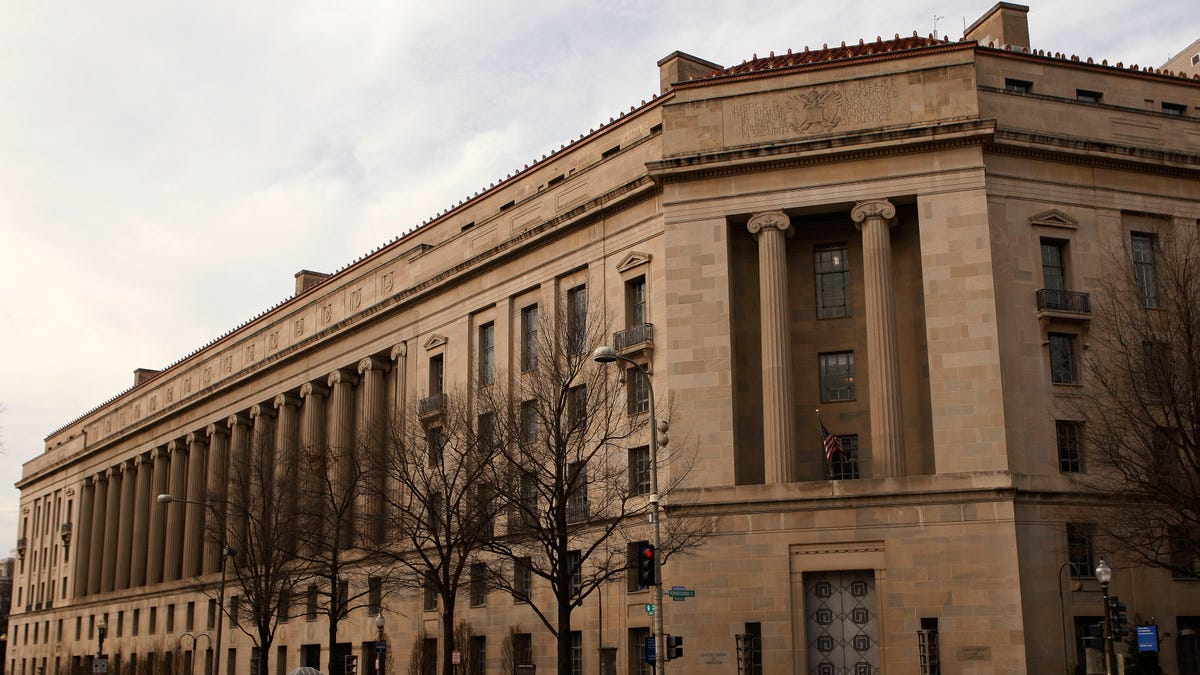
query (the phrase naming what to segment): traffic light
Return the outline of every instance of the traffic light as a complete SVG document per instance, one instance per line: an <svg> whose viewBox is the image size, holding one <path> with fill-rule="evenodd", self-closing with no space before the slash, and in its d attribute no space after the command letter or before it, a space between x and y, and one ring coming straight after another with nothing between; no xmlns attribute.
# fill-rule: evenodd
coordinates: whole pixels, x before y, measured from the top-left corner
<svg viewBox="0 0 1200 675"><path fill-rule="evenodd" d="M656 585L657 581L655 577L655 560L656 552L655 547L651 544L643 542L638 544L637 579L639 586L651 586Z"/></svg>
<svg viewBox="0 0 1200 675"><path fill-rule="evenodd" d="M1121 602L1117 596L1114 595L1109 597L1109 606L1111 621L1111 633L1114 640L1118 640L1129 635L1129 620L1125 612L1127 608L1125 604Z"/></svg>
<svg viewBox="0 0 1200 675"><path fill-rule="evenodd" d="M357 655L347 655L345 658L345 675L357 675L357 665L358 659Z"/></svg>
<svg viewBox="0 0 1200 675"><path fill-rule="evenodd" d="M681 636L666 635L666 641L668 646L666 655L666 659L670 660L683 657L683 648L684 638Z"/></svg>

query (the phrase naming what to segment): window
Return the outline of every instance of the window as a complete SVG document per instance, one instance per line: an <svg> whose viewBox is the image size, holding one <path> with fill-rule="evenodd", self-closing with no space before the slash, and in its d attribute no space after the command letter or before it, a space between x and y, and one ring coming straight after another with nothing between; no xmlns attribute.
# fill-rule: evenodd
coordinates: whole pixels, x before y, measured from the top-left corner
<svg viewBox="0 0 1200 675"><path fill-rule="evenodd" d="M626 327L632 327L639 326L647 323L646 277L642 275L630 280L625 283L626 316Z"/></svg>
<svg viewBox="0 0 1200 675"><path fill-rule="evenodd" d="M1055 420L1058 457L1060 471L1064 473L1083 473L1082 452L1082 423L1077 421Z"/></svg>
<svg viewBox="0 0 1200 675"><path fill-rule="evenodd" d="M1092 529L1090 525L1067 524L1067 539L1068 559L1071 577L1080 579L1091 578L1094 574L1095 563L1093 547Z"/></svg>
<svg viewBox="0 0 1200 675"><path fill-rule="evenodd" d="M381 611L382 597L382 579L379 577L368 577L368 615L375 616L379 615Z"/></svg>
<svg viewBox="0 0 1200 675"><path fill-rule="evenodd" d="M650 454L648 445L629 449L628 453L629 471L629 489L631 495L648 495L650 491L651 468L650 463Z"/></svg>
<svg viewBox="0 0 1200 675"><path fill-rule="evenodd" d="M521 309L521 367L523 372L535 370L538 364L538 306L535 304Z"/></svg>
<svg viewBox="0 0 1200 675"><path fill-rule="evenodd" d="M568 467L567 500L567 511L568 521L575 522L587 519L589 514L587 465L586 461L571 462Z"/></svg>
<svg viewBox="0 0 1200 675"><path fill-rule="evenodd" d="M1062 240L1042 238L1041 243L1041 250L1043 277L1043 288L1053 291L1067 291L1067 285L1065 259L1066 242Z"/></svg>
<svg viewBox="0 0 1200 675"><path fill-rule="evenodd" d="M191 601L187 603L185 614L185 630L190 632L194 629L195 602ZM121 618L119 614L118 623L120 623Z"/></svg>
<svg viewBox="0 0 1200 675"><path fill-rule="evenodd" d="M318 612L318 593L316 585L309 585L306 590L306 621L316 621Z"/></svg>
<svg viewBox="0 0 1200 675"><path fill-rule="evenodd" d="M420 671L422 675L437 675L438 661L439 663L437 641L437 637L428 637L423 640L422 646Z"/></svg>
<svg viewBox="0 0 1200 675"><path fill-rule="evenodd" d="M859 439L857 433L848 435L838 435L838 439L841 445L842 452L834 455L828 464L831 480L845 480L860 479L860 475L857 460Z"/></svg>
<svg viewBox="0 0 1200 675"><path fill-rule="evenodd" d="M586 342L587 320L587 289L584 284L567 290L567 345L570 355L583 354L587 347Z"/></svg>
<svg viewBox="0 0 1200 675"><path fill-rule="evenodd" d="M477 419L477 441L480 450L489 451L496 448L495 423L495 417L494 413L489 412L480 414Z"/></svg>
<svg viewBox="0 0 1200 675"><path fill-rule="evenodd" d="M1182 116L1186 114L1187 106L1182 104L1166 102L1162 102L1161 107L1163 113L1171 115Z"/></svg>
<svg viewBox="0 0 1200 675"><path fill-rule="evenodd" d="M436 538L442 531L441 525L443 524L443 504L444 498L442 492L433 492L430 496L428 514L428 525L431 535Z"/></svg>
<svg viewBox="0 0 1200 675"><path fill-rule="evenodd" d="M435 611L437 608L437 595L436 582L431 573L427 573L424 580L423 589L423 609L426 611Z"/></svg>
<svg viewBox="0 0 1200 675"><path fill-rule="evenodd" d="M582 635L582 631L571 631L570 636L570 675L583 675L583 656Z"/></svg>
<svg viewBox="0 0 1200 675"><path fill-rule="evenodd" d="M586 423L587 407L587 390L586 385L580 385L571 388L568 392L567 407L567 421L570 429L576 431L580 431L584 429Z"/></svg>
<svg viewBox="0 0 1200 675"><path fill-rule="evenodd" d="M479 384L488 386L494 382L495 372L494 354L495 350L495 338L494 323L490 322L480 326L478 330L478 350Z"/></svg>
<svg viewBox="0 0 1200 675"><path fill-rule="evenodd" d="M486 482L480 482L474 486L472 493L472 499L470 503L471 513L467 515L477 522L481 530L480 535L489 538L493 536L496 513L494 491L493 486Z"/></svg>
<svg viewBox="0 0 1200 675"><path fill-rule="evenodd" d="M166 632L171 633L175 632L175 604L168 604L166 611ZM236 626L236 620L237 616L236 612L233 612L234 619L234 623ZM235 608L236 606L236 595L235 597Z"/></svg>
<svg viewBox="0 0 1200 675"><path fill-rule="evenodd" d="M1076 362L1076 335L1052 333L1048 335L1052 384L1079 384Z"/></svg>
<svg viewBox="0 0 1200 675"><path fill-rule="evenodd" d="M1103 95L1101 92L1081 89L1076 89L1077 101L1087 103L1100 103Z"/></svg>
<svg viewBox="0 0 1200 675"><path fill-rule="evenodd" d="M940 653L938 627L938 618L921 618L921 628L918 632L919 663L921 675L940 675Z"/></svg>
<svg viewBox="0 0 1200 675"><path fill-rule="evenodd" d="M1005 90L1010 93L1027 94L1031 92L1033 84L1032 82L1009 78L1005 78Z"/></svg>
<svg viewBox="0 0 1200 675"><path fill-rule="evenodd" d="M747 657L747 664L744 672L748 675L763 675L762 636L762 627L760 622L747 622L745 626L744 647Z"/></svg>
<svg viewBox="0 0 1200 675"><path fill-rule="evenodd" d="M582 566L582 556L581 551L577 550L568 551L567 563L570 576L569 596L573 598L577 596L582 590L583 581Z"/></svg>
<svg viewBox="0 0 1200 675"><path fill-rule="evenodd" d="M817 312L817 319L837 318L850 316L849 293L849 269L846 243L828 245L814 247L814 266Z"/></svg>
<svg viewBox="0 0 1200 675"><path fill-rule="evenodd" d="M532 635L528 633L519 633L514 635L513 646L514 644L514 658L518 666L523 665L533 665L532 648Z"/></svg>
<svg viewBox="0 0 1200 675"><path fill-rule="evenodd" d="M444 375L444 355L438 354L430 357L429 364L429 396L436 396L443 393Z"/></svg>
<svg viewBox="0 0 1200 675"><path fill-rule="evenodd" d="M480 635L472 636L470 647L470 664L469 669L466 675L483 675L486 671L487 654L486 641L486 636Z"/></svg>
<svg viewBox="0 0 1200 675"><path fill-rule="evenodd" d="M1200 577L1200 559L1197 555L1198 549L1196 542L1185 534L1186 530L1178 528L1173 528L1170 534L1170 557L1172 578L1179 579L1194 579Z"/></svg>
<svg viewBox="0 0 1200 675"><path fill-rule="evenodd" d="M441 427L432 427L426 430L428 466L432 468L442 466L444 461L445 436Z"/></svg>
<svg viewBox="0 0 1200 675"><path fill-rule="evenodd" d="M1151 234L1139 233L1131 233L1131 242L1135 281L1141 307L1154 308L1158 307L1155 267L1155 236Z"/></svg>
<svg viewBox="0 0 1200 675"><path fill-rule="evenodd" d="M153 634L157 632L157 607L151 607L149 612L148 629L148 633ZM88 639L91 640L92 624L94 620L94 617L89 617Z"/></svg>
<svg viewBox="0 0 1200 675"><path fill-rule="evenodd" d="M1147 341L1142 342L1143 364L1142 387L1149 397L1157 399L1169 393L1172 366L1169 353L1169 344L1162 342Z"/></svg>
<svg viewBox="0 0 1200 675"><path fill-rule="evenodd" d="M643 366L626 369L626 381L628 397L628 410L631 415L647 413L649 409L650 397L650 385L648 377Z"/></svg>
<svg viewBox="0 0 1200 675"><path fill-rule="evenodd" d="M214 599L208 599L208 607L206 625L206 630L212 630L215 628L215 624L217 613L217 601Z"/></svg>
<svg viewBox="0 0 1200 675"><path fill-rule="evenodd" d="M230 622L232 626L238 626L240 618L240 597L235 595L230 598L228 611ZM168 612L168 627L167 632L172 632L171 625L172 621L173 611Z"/></svg>
<svg viewBox="0 0 1200 675"><path fill-rule="evenodd" d="M643 546L647 545L648 541L640 541L627 544L626 566L627 576L627 592L636 592L645 590L650 587L639 584L638 577L638 570L640 562L639 553Z"/></svg>
<svg viewBox="0 0 1200 675"><path fill-rule="evenodd" d="M851 401L855 399L854 353L850 351L823 353L819 355L819 364L821 395L821 402Z"/></svg>
<svg viewBox="0 0 1200 675"><path fill-rule="evenodd" d="M528 602L531 593L532 575L531 559L528 557L521 557L514 560L513 592L512 594L515 602L524 603Z"/></svg>
<svg viewBox="0 0 1200 675"><path fill-rule="evenodd" d="M628 650L629 660L627 672L631 675L652 675L654 671L646 661L646 652L647 642L651 635L650 628L630 628Z"/></svg>
<svg viewBox="0 0 1200 675"><path fill-rule="evenodd" d="M538 436L538 413L535 399L521 402L520 407L521 443L530 444L536 441Z"/></svg>
<svg viewBox="0 0 1200 675"><path fill-rule="evenodd" d="M277 619L279 623L287 623L291 615L291 598L292 594L290 589L283 589L279 592L277 608Z"/></svg>
<svg viewBox="0 0 1200 675"><path fill-rule="evenodd" d="M472 563L470 567L469 590L471 606L481 606L485 604L486 600L486 570L484 564L480 563Z"/></svg>

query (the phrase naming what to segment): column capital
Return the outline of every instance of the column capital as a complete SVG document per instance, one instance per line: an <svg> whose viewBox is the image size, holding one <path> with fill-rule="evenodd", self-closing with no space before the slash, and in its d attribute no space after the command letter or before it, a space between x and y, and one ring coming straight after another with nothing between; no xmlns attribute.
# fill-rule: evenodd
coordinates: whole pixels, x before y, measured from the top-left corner
<svg viewBox="0 0 1200 675"><path fill-rule="evenodd" d="M136 458L132 458L120 461L117 465L113 467L114 471L122 474L130 470L135 466L134 462Z"/></svg>
<svg viewBox="0 0 1200 675"><path fill-rule="evenodd" d="M236 413L229 416L226 421L227 427L231 429L239 425L249 425L250 421L249 417L244 413Z"/></svg>
<svg viewBox="0 0 1200 675"><path fill-rule="evenodd" d="M337 384L342 383L352 385L357 383L357 376L343 369L338 369L330 373L327 379L327 383L330 388Z"/></svg>
<svg viewBox="0 0 1200 675"><path fill-rule="evenodd" d="M105 480L109 480L115 475L119 474L119 469L116 467L111 467L104 470L101 474Z"/></svg>
<svg viewBox="0 0 1200 675"><path fill-rule="evenodd" d="M216 423L210 423L205 430L206 435L211 439L216 436L221 435L226 435L228 432L228 426Z"/></svg>
<svg viewBox="0 0 1200 675"><path fill-rule="evenodd" d="M165 456L165 450L163 446L155 446L149 450L146 454L149 462L154 463L159 458Z"/></svg>
<svg viewBox="0 0 1200 675"><path fill-rule="evenodd" d="M259 417L275 417L275 407L272 405L258 403L251 406L249 410L249 415L252 420Z"/></svg>
<svg viewBox="0 0 1200 675"><path fill-rule="evenodd" d="M186 454L188 447L181 438L168 442L167 447L167 453L173 455L177 453L181 453Z"/></svg>
<svg viewBox="0 0 1200 675"><path fill-rule="evenodd" d="M317 382L307 382L302 384L299 390L299 395L302 399L307 398L313 395L324 396L328 394L328 387L321 383Z"/></svg>
<svg viewBox="0 0 1200 675"><path fill-rule="evenodd" d="M360 360L357 366L357 371L361 376L368 371L375 370L382 372L387 372L389 364L384 360L375 356L371 356Z"/></svg>
<svg viewBox="0 0 1200 675"><path fill-rule="evenodd" d="M390 353L390 358L395 361L401 358L406 358L408 349L406 342L400 342L392 347Z"/></svg>
<svg viewBox="0 0 1200 675"><path fill-rule="evenodd" d="M756 236L765 229L775 229L789 235L792 231L790 220L787 214L782 211L772 211L759 213L752 215L747 225L749 232Z"/></svg>
<svg viewBox="0 0 1200 675"><path fill-rule="evenodd" d="M300 406L300 397L294 394L288 393L277 395L273 400L273 405L277 410L286 406L295 407Z"/></svg>
<svg viewBox="0 0 1200 675"><path fill-rule="evenodd" d="M851 212L851 218L856 224L860 224L869 218L880 218L892 224L892 220L895 216L896 212L895 206L889 201L884 199L861 202L857 203Z"/></svg>
<svg viewBox="0 0 1200 675"><path fill-rule="evenodd" d="M134 467L140 469L142 465L150 462L148 454L142 453L133 458L131 461L133 463Z"/></svg>
<svg viewBox="0 0 1200 675"><path fill-rule="evenodd" d="M183 441L190 447L194 447L198 444L203 444L207 443L207 433L194 431L186 434Z"/></svg>

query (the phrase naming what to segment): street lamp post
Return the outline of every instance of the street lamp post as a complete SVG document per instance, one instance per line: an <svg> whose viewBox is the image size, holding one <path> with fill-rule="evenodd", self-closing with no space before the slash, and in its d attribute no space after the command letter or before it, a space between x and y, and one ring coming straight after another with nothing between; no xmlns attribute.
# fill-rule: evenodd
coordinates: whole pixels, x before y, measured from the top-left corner
<svg viewBox="0 0 1200 675"><path fill-rule="evenodd" d="M1103 632L1105 669L1106 675L1114 675L1114 661L1115 654L1113 642L1113 629L1111 611L1109 599L1109 586L1112 576L1112 568L1101 558L1095 570L1095 576L1101 587L1104 609L1104 617Z"/></svg>
<svg viewBox="0 0 1200 675"><path fill-rule="evenodd" d="M654 559L654 579L655 667L656 673L666 673L667 649L665 638L661 566L661 536L658 467L658 432L667 432L668 426L667 420L657 421L655 410L655 395L652 382L648 373L643 370L642 375L646 380L649 396L649 414L651 422L650 439L650 491L649 500L652 508ZM602 364L612 363L619 360L627 362L639 370L643 367L633 360L621 355L610 346L598 346L593 353L593 361Z"/></svg>
<svg viewBox="0 0 1200 675"><path fill-rule="evenodd" d="M221 562L221 572L219 586L218 606L212 675L220 675L222 634L224 610L224 603L227 575L227 562L229 558L235 555L235 550L227 542L222 541ZM210 509L212 505L205 502L176 498L166 493L157 495L157 501L165 505L174 502L200 505ZM224 532L222 532L222 540L224 539Z"/></svg>
<svg viewBox="0 0 1200 675"><path fill-rule="evenodd" d="M377 630L376 643L375 671L377 675L384 675L384 669L386 658L386 640L384 634L384 619L381 607L375 621L375 625Z"/></svg>
<svg viewBox="0 0 1200 675"><path fill-rule="evenodd" d="M102 620L97 627L98 644L97 651L97 659L102 658L104 654L103 648L107 632L107 628L106 623Z"/></svg>

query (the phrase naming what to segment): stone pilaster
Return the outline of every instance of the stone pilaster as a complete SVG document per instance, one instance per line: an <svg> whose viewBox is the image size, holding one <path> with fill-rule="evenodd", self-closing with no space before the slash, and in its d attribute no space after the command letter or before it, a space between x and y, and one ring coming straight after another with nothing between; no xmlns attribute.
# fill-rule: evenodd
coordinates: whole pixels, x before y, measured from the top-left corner
<svg viewBox="0 0 1200 675"><path fill-rule="evenodd" d="M118 538L114 587L117 591L129 588L130 582L133 532L136 503L138 466L134 460L122 462L121 467L122 472Z"/></svg>
<svg viewBox="0 0 1200 675"><path fill-rule="evenodd" d="M158 506L151 493L153 465L147 455L141 455L134 460L137 471L135 504L132 519L133 524L132 531L130 574L130 586L135 588L145 585L149 534L150 510Z"/></svg>
<svg viewBox="0 0 1200 675"><path fill-rule="evenodd" d="M206 535L206 491L205 487L207 468L207 437L202 434L193 432L186 435L184 440L188 448L189 458L187 480L187 498L191 503L185 505L182 575L185 578L197 576L202 572L202 543Z"/></svg>
<svg viewBox="0 0 1200 675"><path fill-rule="evenodd" d="M899 354L896 330L891 264L890 228L896 213L894 206L885 199L858 203L850 214L862 233L863 259L866 308L869 402L871 418L871 441L874 475L880 477L901 476L906 474L899 368Z"/></svg>
<svg viewBox="0 0 1200 675"><path fill-rule="evenodd" d="M166 505L167 510L164 573L164 581L172 581L181 578L182 562L184 543L184 527L186 503L174 501ZM173 440L166 445L170 463L170 476L168 492L173 498L186 499L187 487L187 446L180 440Z"/></svg>
<svg viewBox="0 0 1200 675"><path fill-rule="evenodd" d="M101 584L106 522L107 497L109 485L108 477L104 472L94 476L95 488L93 515L91 523L91 540L88 554L90 559L88 565L89 571L87 585L89 595L99 593L101 589Z"/></svg>
<svg viewBox="0 0 1200 675"><path fill-rule="evenodd" d="M227 489L229 430L225 424L211 424L205 429L209 441L208 450L206 499L212 507L207 515L207 533L221 533L221 536L206 536L204 543L204 551L203 574L219 572L221 563L221 540L225 532L225 519L227 499Z"/></svg>
<svg viewBox="0 0 1200 675"><path fill-rule="evenodd" d="M77 521L78 532L75 537L75 559L74 586L73 593L75 598L83 598L88 592L89 567L91 556L92 525L96 484L95 478L90 476L85 478L80 487L80 509Z"/></svg>
<svg viewBox="0 0 1200 675"><path fill-rule="evenodd" d="M163 447L151 449L149 456L153 466L151 497L149 508L149 541L147 549L146 585L160 584L163 580L163 566L166 536L167 506L157 502L157 495L167 493L169 489L169 459Z"/></svg>
<svg viewBox="0 0 1200 675"><path fill-rule="evenodd" d="M786 253L786 237L791 229L789 216L781 211L753 214L748 224L749 231L754 234L758 243L759 275L761 305L762 385L764 462L766 483L794 482L797 477L797 460L795 450L795 428L789 316L789 302Z"/></svg>
<svg viewBox="0 0 1200 675"><path fill-rule="evenodd" d="M109 592L113 590L115 579L121 515L121 496L122 474L120 467L107 469L108 485L106 498L105 537L103 549L103 558L100 592Z"/></svg>

